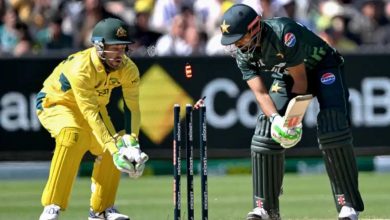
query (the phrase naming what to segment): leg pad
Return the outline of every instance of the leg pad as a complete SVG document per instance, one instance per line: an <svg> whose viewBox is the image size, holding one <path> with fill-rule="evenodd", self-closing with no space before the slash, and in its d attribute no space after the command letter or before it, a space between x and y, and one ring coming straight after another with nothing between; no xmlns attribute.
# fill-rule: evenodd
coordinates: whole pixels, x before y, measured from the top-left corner
<svg viewBox="0 0 390 220"><path fill-rule="evenodd" d="M254 207L264 208L269 213L275 213L277 216L279 212L279 196L281 193L282 183L284 172L284 150L278 143L274 142L270 136L270 123L267 117L262 114L259 118L255 133L252 139L251 148L252 167L253 187L253 201Z"/></svg>
<svg viewBox="0 0 390 220"><path fill-rule="evenodd" d="M318 137L325 164L332 188L337 210L340 211L343 205L348 205L354 208L358 211L364 211L364 206L358 187L358 171L352 143L352 136L347 116L342 111L332 110L323 110L318 116Z"/></svg>

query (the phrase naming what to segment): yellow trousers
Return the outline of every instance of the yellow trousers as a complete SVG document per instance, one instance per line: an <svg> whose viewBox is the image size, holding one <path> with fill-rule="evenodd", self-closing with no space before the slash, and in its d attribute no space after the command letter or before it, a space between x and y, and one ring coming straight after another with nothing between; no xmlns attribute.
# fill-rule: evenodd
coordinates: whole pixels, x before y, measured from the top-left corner
<svg viewBox="0 0 390 220"><path fill-rule="evenodd" d="M37 111L37 115L42 124L55 139L55 148L51 164L48 180L43 192L41 201L43 206L54 204L59 205L63 211L68 207L69 199L72 189L80 164L85 153L89 151L96 156L93 169L92 177L90 206L96 212L101 212L114 204L115 199L120 177L120 173L113 163L112 157L108 151L103 152L102 144L98 142L89 126L78 110L68 107L60 105ZM106 109L102 108L100 113L107 127L112 134L115 134L115 130L108 116Z"/></svg>

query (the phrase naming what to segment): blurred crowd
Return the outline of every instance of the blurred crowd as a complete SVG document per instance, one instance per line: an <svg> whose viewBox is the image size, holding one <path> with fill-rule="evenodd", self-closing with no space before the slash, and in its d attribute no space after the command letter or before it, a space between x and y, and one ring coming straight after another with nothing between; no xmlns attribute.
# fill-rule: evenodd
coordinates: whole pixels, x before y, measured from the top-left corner
<svg viewBox="0 0 390 220"><path fill-rule="evenodd" d="M93 27L100 20L107 17L114 17L121 18L130 25L130 33L136 42L133 46L133 55L140 56L163 56L222 55L226 52L219 42L221 37L219 29L221 15L231 6L235 3L243 3L252 6L257 12L262 14L263 19L282 16L290 17L306 26L320 36L330 44L342 52L358 52L366 50L387 52L390 47L390 0L220 0L124 0L120 1L96 0L0 0L0 57L32 55L42 55L64 54L91 46L90 39Z"/></svg>

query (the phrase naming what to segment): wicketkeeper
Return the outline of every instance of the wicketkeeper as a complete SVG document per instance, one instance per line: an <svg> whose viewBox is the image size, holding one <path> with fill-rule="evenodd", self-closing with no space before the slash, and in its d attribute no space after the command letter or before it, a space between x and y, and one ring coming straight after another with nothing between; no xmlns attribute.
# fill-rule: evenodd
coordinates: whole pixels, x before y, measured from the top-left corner
<svg viewBox="0 0 390 220"><path fill-rule="evenodd" d="M302 134L301 124L288 130L284 126L285 120L283 116L289 101L298 94L312 94L317 97L320 108L318 116L317 136L332 188L339 219L358 220L358 212L363 211L364 205L358 187L358 172L353 149L348 99L349 95L342 70L343 59L337 52L321 39L305 27L288 18L275 18L265 20L250 7L242 4L236 4L226 11L221 20L222 44L227 46L235 57L243 77L254 94L263 112L259 115L251 146L253 186L253 203L254 209L248 213L247 220L273 219L280 219L279 201L284 173L284 158L285 148L295 146L299 141ZM272 87L268 90L265 85L263 76L267 74L273 78Z"/></svg>
<svg viewBox="0 0 390 220"><path fill-rule="evenodd" d="M148 156L142 152L138 143L138 137L140 125L139 90L140 78L138 68L127 55L130 49L129 45L133 43L129 36L128 27L123 21L112 18L108 18L97 23L93 30L92 39L93 47L71 55L59 64L45 81L42 89L37 96L37 114L41 123L50 133L56 144L51 164L49 177L41 199L44 209L39 220L58 220L59 212L66 210L73 185L83 156L88 151L96 156L93 169L92 177L89 219L125 220L130 218L115 209L114 204L121 173L120 171L129 173L130 177L136 178L142 175ZM130 128L127 134L120 135L116 132L106 109L112 90L117 87L122 87L124 101L130 112L126 120Z"/></svg>

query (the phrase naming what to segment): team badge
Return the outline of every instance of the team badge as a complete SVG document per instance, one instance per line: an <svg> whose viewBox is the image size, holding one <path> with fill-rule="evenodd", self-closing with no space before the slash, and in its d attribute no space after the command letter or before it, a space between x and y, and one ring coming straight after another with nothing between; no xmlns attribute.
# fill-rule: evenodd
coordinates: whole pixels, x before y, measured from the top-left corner
<svg viewBox="0 0 390 220"><path fill-rule="evenodd" d="M116 36L119 37L126 37L127 36L127 32L124 28L120 27L119 28L116 33Z"/></svg>
<svg viewBox="0 0 390 220"><path fill-rule="evenodd" d="M229 33L229 32L228 28L231 26L228 24L227 25L225 19L222 24L220 26L222 33Z"/></svg>
<svg viewBox="0 0 390 220"><path fill-rule="evenodd" d="M296 38L294 34L290 32L288 34L287 32L284 36L284 44L288 47L292 47L294 46L296 42Z"/></svg>
<svg viewBox="0 0 390 220"><path fill-rule="evenodd" d="M327 85L329 85L335 82L336 78L334 74L332 73L325 73L321 76L321 80L320 78L322 84Z"/></svg>
<svg viewBox="0 0 390 220"><path fill-rule="evenodd" d="M109 81L110 81L110 85L118 85L119 84L119 80L116 78L110 78Z"/></svg>
<svg viewBox="0 0 390 220"><path fill-rule="evenodd" d="M264 199L259 197L255 196L255 201L256 207L261 208L263 208L264 204Z"/></svg>
<svg viewBox="0 0 390 220"><path fill-rule="evenodd" d="M336 194L337 202L340 206L346 205L344 204L346 203L344 194L338 194L337 196Z"/></svg>
<svg viewBox="0 0 390 220"><path fill-rule="evenodd" d="M283 88L279 86L278 82L276 82L276 83L272 85L271 90L272 92L277 93L278 93L280 89L281 89Z"/></svg>

